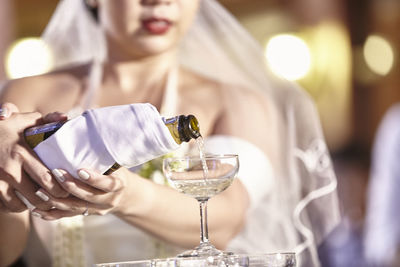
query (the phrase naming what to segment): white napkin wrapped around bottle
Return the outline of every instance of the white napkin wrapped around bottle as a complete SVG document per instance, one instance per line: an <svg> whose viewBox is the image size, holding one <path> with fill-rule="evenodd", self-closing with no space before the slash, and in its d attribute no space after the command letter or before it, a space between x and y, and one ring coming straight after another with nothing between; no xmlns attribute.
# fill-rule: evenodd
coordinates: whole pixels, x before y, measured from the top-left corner
<svg viewBox="0 0 400 267"><path fill-rule="evenodd" d="M179 145L175 142L163 120L156 108L149 103L114 106L87 110L81 115L66 122L58 131L36 146L34 150L47 167L51 170L56 168L65 170L77 178L77 169L86 168L103 173L107 170L116 162L125 167L130 168L136 166L177 149Z"/></svg>

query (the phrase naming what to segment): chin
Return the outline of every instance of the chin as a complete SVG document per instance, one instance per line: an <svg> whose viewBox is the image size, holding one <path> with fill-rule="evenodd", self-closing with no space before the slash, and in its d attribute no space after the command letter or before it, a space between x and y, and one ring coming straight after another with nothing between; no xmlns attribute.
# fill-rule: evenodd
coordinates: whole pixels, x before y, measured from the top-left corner
<svg viewBox="0 0 400 267"><path fill-rule="evenodd" d="M177 43L172 41L163 39L164 40L148 40L141 42L140 43L140 47L138 47L138 49L142 55L156 55L162 53L163 53L174 50L177 46Z"/></svg>

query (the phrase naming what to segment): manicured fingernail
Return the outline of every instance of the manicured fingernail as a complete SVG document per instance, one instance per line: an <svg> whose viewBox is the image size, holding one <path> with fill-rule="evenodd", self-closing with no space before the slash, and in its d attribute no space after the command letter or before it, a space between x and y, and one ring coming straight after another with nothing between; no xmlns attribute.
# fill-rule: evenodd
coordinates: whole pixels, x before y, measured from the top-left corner
<svg viewBox="0 0 400 267"><path fill-rule="evenodd" d="M0 117L4 117L3 118L7 116L8 112L8 109L5 107L1 108L0 109Z"/></svg>
<svg viewBox="0 0 400 267"><path fill-rule="evenodd" d="M42 218L42 215L34 211L31 212L32 216L34 216L40 218Z"/></svg>
<svg viewBox="0 0 400 267"><path fill-rule="evenodd" d="M59 182L63 182L65 181L65 177L64 176L59 169L54 169L51 171L52 173Z"/></svg>
<svg viewBox="0 0 400 267"><path fill-rule="evenodd" d="M78 172L78 176L82 179L84 180L88 180L90 177L89 173L83 170L79 170Z"/></svg>
<svg viewBox="0 0 400 267"><path fill-rule="evenodd" d="M36 191L35 194L44 201L48 201L49 199L49 198L46 194L41 191Z"/></svg>
<svg viewBox="0 0 400 267"><path fill-rule="evenodd" d="M29 200L25 198L20 192L16 191L15 192L15 193L20 200L24 203L27 208L31 211L36 208L35 206L28 201Z"/></svg>

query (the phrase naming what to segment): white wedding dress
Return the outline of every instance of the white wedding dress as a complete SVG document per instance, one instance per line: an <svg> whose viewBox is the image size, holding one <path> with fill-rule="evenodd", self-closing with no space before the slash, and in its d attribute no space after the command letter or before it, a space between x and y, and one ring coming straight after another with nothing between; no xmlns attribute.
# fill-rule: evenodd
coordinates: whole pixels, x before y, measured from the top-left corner
<svg viewBox="0 0 400 267"><path fill-rule="evenodd" d="M24 258L29 267L48 266L51 259L56 260L63 266L73 263L67 258L70 254L69 249L77 254L82 250L80 261L85 261L85 266L90 266L96 263L127 261L160 258L172 257L183 251L184 249L158 239L131 225L111 214L102 216L78 216L74 218L66 218L59 221L45 221L36 217L32 217L33 229ZM268 211L262 203L268 200L268 194L273 188L274 180L269 160L263 152L255 146L244 140L229 136L212 136L205 139L205 152L217 154L226 153L235 153L239 155L240 165L238 177L248 191L251 205L248 215L246 226L228 245L227 250L237 252L265 252L265 246L260 246L253 237L255 233L259 236L267 226L263 218L268 218ZM177 76L175 71L170 72L162 107L162 114L169 116L176 113L174 103L178 102L176 87ZM276 244L270 244L270 251L276 250ZM188 150L188 146L182 146L180 150ZM66 251L65 255L59 251Z"/></svg>

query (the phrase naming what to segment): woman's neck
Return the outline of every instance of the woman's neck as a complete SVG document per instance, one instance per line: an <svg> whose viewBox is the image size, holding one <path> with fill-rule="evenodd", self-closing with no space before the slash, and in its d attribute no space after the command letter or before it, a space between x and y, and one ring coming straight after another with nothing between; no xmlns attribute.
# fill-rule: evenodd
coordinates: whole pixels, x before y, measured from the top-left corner
<svg viewBox="0 0 400 267"><path fill-rule="evenodd" d="M131 93L148 88L156 88L163 86L170 68L173 67L176 61L176 56L175 51L171 51L160 54L133 60L118 60L111 58L104 64L104 83L111 82L124 93Z"/></svg>

